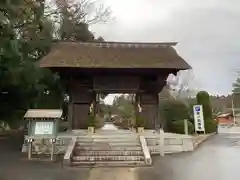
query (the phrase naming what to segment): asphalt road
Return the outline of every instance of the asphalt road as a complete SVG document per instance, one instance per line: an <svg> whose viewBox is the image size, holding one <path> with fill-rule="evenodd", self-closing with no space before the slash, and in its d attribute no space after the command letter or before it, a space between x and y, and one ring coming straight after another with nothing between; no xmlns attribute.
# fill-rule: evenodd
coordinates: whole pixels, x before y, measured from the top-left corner
<svg viewBox="0 0 240 180"><path fill-rule="evenodd" d="M162 157L157 157L154 162L154 166L149 168L140 168L138 171L138 179L141 180L199 180L240 180L240 170L239 172L240 164L240 134L231 134L225 135L221 134L214 136L199 147L195 152L178 154Z"/></svg>
<svg viewBox="0 0 240 180"><path fill-rule="evenodd" d="M211 180L239 180L240 176L239 166L240 168L240 134L231 134L227 135L216 135L207 141L194 152L169 155L162 157L153 157L154 165L153 167L148 167L136 168L135 172L136 174L136 180L204 180L202 179ZM91 173L91 169L75 169L63 168L60 163L39 162L25 161L19 152L19 147L12 146L7 148L8 144L2 140L0 140L0 180L88 180ZM132 180L130 177L129 178L120 180Z"/></svg>

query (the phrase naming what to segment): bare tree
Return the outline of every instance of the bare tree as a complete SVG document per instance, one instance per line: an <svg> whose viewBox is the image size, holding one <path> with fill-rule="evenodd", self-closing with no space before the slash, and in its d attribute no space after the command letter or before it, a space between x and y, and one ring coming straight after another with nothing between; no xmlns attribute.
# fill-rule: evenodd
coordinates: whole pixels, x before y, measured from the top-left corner
<svg viewBox="0 0 240 180"><path fill-rule="evenodd" d="M110 7L106 7L98 1L90 0L55 0L56 8L51 10L48 14L54 14L54 15L58 14L59 15L55 18L60 26L58 33L59 34L59 38L63 40L70 40L89 41L94 40L94 36L92 32L89 31L88 26L94 24L101 23L105 23L109 21L111 17L111 12Z"/></svg>
<svg viewBox="0 0 240 180"><path fill-rule="evenodd" d="M186 71L182 71L177 74L177 76L171 75L169 77L167 81L168 85L170 89L170 91L173 97L177 99L185 99L190 98L196 95L197 91L194 86L193 81L194 83L194 76L192 70L188 70Z"/></svg>
<svg viewBox="0 0 240 180"><path fill-rule="evenodd" d="M69 19L80 23L85 23L90 25L92 24L101 23L105 23L109 21L111 17L111 11L110 7L103 6L105 5L99 2L101 1L95 0L55 0L56 8L52 9L52 12L58 13L61 15L59 16L64 16L68 15Z"/></svg>

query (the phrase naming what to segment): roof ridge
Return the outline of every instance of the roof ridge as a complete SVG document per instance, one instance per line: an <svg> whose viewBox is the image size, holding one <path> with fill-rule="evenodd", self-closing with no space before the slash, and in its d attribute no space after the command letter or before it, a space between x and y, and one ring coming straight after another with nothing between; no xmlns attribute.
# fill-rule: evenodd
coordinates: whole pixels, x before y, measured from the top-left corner
<svg viewBox="0 0 240 180"><path fill-rule="evenodd" d="M42 58L39 63L40 67L67 67L74 68L72 67L81 68L158 68L179 69L184 70L192 67L181 57L178 54L174 47L171 46L171 43L145 43L135 42L137 43L124 42L61 42L56 43L49 54Z"/></svg>
<svg viewBox="0 0 240 180"><path fill-rule="evenodd" d="M68 43L81 45L88 46L105 47L114 47L131 48L157 48L161 47L162 48L171 46L171 47L176 45L178 43L176 42L152 42L117 42L113 41L97 42L86 42L68 41L61 41L57 43Z"/></svg>

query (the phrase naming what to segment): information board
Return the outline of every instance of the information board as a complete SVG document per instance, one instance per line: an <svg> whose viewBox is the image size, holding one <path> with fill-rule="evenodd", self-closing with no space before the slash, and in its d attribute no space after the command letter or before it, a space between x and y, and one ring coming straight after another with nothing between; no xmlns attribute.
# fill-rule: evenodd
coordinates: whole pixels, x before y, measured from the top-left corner
<svg viewBox="0 0 240 180"><path fill-rule="evenodd" d="M198 131L205 132L204 120L203 111L202 105L194 105L193 107L194 117L195 131Z"/></svg>
<svg viewBox="0 0 240 180"><path fill-rule="evenodd" d="M33 134L38 135L52 135L53 133L54 123L52 122L36 122L35 127L35 133Z"/></svg>

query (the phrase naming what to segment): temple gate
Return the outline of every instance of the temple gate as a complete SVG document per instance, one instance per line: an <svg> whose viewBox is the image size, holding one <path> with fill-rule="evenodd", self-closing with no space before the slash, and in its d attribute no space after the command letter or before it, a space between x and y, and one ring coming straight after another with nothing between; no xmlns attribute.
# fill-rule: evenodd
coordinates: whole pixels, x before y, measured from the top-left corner
<svg viewBox="0 0 240 180"><path fill-rule="evenodd" d="M140 105L142 110L139 114L146 119L146 129L153 129L159 126L159 101L158 94L166 84L166 80L169 74L175 74L180 70L185 70L191 68L189 64L184 61L177 53L173 47L178 43L139 43L117 42L90 43L74 42L60 42L54 45L50 53L40 60L40 67L52 69L53 72L58 72L62 81L65 85L70 96L68 113L69 129L86 129L88 125L87 122L90 104L96 104L98 99L97 95L101 93L136 93L136 105Z"/></svg>

